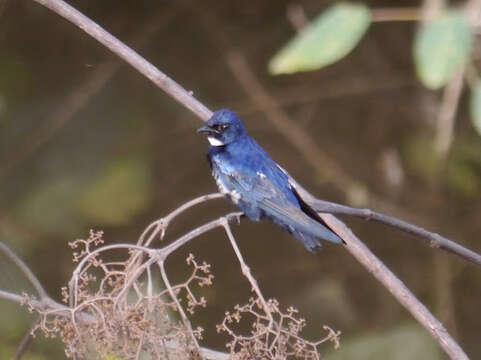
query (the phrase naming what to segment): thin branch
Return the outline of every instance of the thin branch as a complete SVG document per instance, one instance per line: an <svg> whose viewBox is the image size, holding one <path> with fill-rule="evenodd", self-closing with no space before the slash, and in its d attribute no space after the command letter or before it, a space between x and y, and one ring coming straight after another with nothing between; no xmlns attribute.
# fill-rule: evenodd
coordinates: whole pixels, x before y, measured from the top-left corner
<svg viewBox="0 0 481 360"><path fill-rule="evenodd" d="M481 266L481 255L473 251L468 249L453 241L436 233L427 230L419 226L414 225L397 218L386 215L364 208L355 208L315 198L297 183L296 187L300 192L301 196L318 212L353 216L361 218L368 221L375 221L387 225L418 237L429 244L429 246L449 252L477 265Z"/></svg>
<svg viewBox="0 0 481 360"><path fill-rule="evenodd" d="M0 242L0 251L4 253L23 273L27 278L37 292L41 299L45 299L48 298L48 295L38 279L27 265L11 250L2 242Z"/></svg>
<svg viewBox="0 0 481 360"><path fill-rule="evenodd" d="M343 238L346 243L345 248L366 268L370 271L372 275L384 285L391 293L411 314L437 341L451 359L462 360L468 360L467 356L461 348L451 336L444 327L430 312L410 291L401 280L396 277L367 247L342 222L330 214L319 213L323 220Z"/></svg>
<svg viewBox="0 0 481 360"><path fill-rule="evenodd" d="M69 313L70 309L64 305L57 302L50 298L46 298L42 300L37 300L29 298L28 300L28 304L39 310L50 309L54 309L62 313ZM26 301L26 297L18 294L14 293L8 291L0 290L0 298L21 304L24 304Z"/></svg>
<svg viewBox="0 0 481 360"><path fill-rule="evenodd" d="M222 198L225 196L220 193L211 193L213 194L203 195L192 200L191 200L177 208L165 217L162 218L150 225L158 224L161 227L155 231L154 230L149 238L145 243L145 246L150 246L152 241L159 231L161 231L160 239L164 237L167 228L171 221L185 211L196 205L200 204L211 199ZM146 235L151 226L149 226L144 232L141 236L139 240L139 245L143 242Z"/></svg>
<svg viewBox="0 0 481 360"><path fill-rule="evenodd" d="M192 329L191 324L188 318L175 293L171 285L165 270L164 263L164 259L160 260L162 261L157 262L161 275L163 281L172 299L176 305L178 311L181 317L182 321L184 325L188 330L194 344L196 348L200 348L196 337Z"/></svg>
<svg viewBox="0 0 481 360"><path fill-rule="evenodd" d="M443 99L438 114L436 124L436 134L434 142L436 151L442 160L445 157L449 150L453 139L453 134L456 114L464 83L465 68L463 67L462 69L458 70L450 81L446 86L443 93Z"/></svg>
<svg viewBox="0 0 481 360"><path fill-rule="evenodd" d="M242 254L232 233L227 219L225 219L222 224L224 228L233 249L238 259L239 263L241 267L242 274L247 278L251 285L252 289L256 294L260 300L262 305L262 309L266 314L269 319L269 324L268 328L271 329L274 322L270 308L261 291L258 285L257 280L253 277L249 267L243 258ZM243 214L240 212L239 216Z"/></svg>
<svg viewBox="0 0 481 360"><path fill-rule="evenodd" d="M87 33L129 64L176 100L202 119L207 120L213 113L200 102L194 98L192 94L188 92L181 86L142 57L136 52L109 33L96 23L62 0L32 0L48 8L62 17L66 19Z"/></svg>

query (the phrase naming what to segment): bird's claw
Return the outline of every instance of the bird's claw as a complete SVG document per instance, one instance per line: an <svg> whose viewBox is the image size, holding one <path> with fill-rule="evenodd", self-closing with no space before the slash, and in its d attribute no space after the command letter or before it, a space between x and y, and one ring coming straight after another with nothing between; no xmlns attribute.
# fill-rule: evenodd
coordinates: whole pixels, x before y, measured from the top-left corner
<svg viewBox="0 0 481 360"><path fill-rule="evenodd" d="M240 224L241 218L245 216L246 215L242 212L234 212L236 213L231 213L227 215L227 219L230 223L231 220L237 220L237 223Z"/></svg>

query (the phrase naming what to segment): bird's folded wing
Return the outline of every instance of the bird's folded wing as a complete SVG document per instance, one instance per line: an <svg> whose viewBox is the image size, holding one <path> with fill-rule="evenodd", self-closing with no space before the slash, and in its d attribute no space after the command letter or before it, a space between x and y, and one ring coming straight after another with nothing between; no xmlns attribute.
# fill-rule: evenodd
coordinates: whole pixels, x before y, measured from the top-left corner
<svg viewBox="0 0 481 360"><path fill-rule="evenodd" d="M246 173L236 172L229 174L231 183L242 196L249 201L253 201L268 214L277 218L282 221L285 225L290 226L294 229L299 230L323 239L338 243L343 241L324 225L313 219L306 214L298 207L290 201L280 188L268 179L257 176L250 176Z"/></svg>

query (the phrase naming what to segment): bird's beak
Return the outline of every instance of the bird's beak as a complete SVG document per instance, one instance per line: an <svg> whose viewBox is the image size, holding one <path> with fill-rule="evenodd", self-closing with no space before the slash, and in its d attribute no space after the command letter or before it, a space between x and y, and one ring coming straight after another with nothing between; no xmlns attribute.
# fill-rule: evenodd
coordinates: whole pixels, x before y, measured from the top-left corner
<svg viewBox="0 0 481 360"><path fill-rule="evenodd" d="M196 130L198 133L213 134L219 134L219 131L216 130L212 128L207 125L205 125Z"/></svg>

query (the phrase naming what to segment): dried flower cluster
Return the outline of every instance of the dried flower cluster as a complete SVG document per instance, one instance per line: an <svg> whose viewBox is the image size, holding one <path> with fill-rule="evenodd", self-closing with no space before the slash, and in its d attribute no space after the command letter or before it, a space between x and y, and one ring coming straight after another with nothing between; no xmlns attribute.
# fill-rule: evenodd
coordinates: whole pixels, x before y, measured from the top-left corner
<svg viewBox="0 0 481 360"><path fill-rule="evenodd" d="M305 320L298 317L296 310L292 307L282 312L276 300L266 301L255 279L244 261L230 228L229 221L238 219L239 213L232 213L198 227L167 245L157 249L151 246L156 239L163 239L169 223L177 216L190 207L212 198L218 198L220 194L211 194L194 199L175 210L166 217L155 221L146 228L136 244L120 244L104 245L103 233L91 231L88 238L74 241L70 245L73 250L73 261L77 264L67 288L62 288L64 306L45 296L39 301L25 294L24 301L30 311L39 313L40 319L33 332L41 331L46 337L57 337L64 341L66 356L76 359L110 358L115 359L193 359L211 356L229 358L228 354L215 354L199 347L198 340L202 339L202 328L193 329L188 317L199 307L206 307L206 299L198 297L193 290L194 286L211 286L213 277L209 264L197 262L192 254L185 259L193 271L184 282L176 284L170 283L165 267L166 258L177 249L199 235L217 227L223 228L241 265L242 272L251 285L255 296L244 306L237 305L232 313L227 312L217 331L228 333L233 339L227 344L233 359L281 359L294 358L319 359L318 349L320 344L330 340L338 347L339 334L327 327L328 335L323 339L314 342L303 339L300 334L305 325ZM239 335L234 327L242 321L252 329L250 335Z"/></svg>
<svg viewBox="0 0 481 360"><path fill-rule="evenodd" d="M198 350L197 339L201 338L202 328L192 329L179 305L184 298L187 310L192 314L198 306L205 306L206 302L204 298L197 298L190 287L196 282L199 286L210 285L213 277L210 273L210 266L205 263L199 265L191 254L187 259L187 263L193 267L192 274L185 282L175 285L166 284L160 289L158 284L162 282L155 275L152 268L156 265L160 273L163 262L151 262L152 256L146 256L137 250L130 250L127 260L106 262L100 256L105 251L94 251L95 248L103 243L102 233L91 231L89 239L72 242L71 247L78 250L74 252L74 261L84 263L74 273L70 286L62 289L63 300L70 305L62 310L37 311L40 315L41 319L35 330L41 330L46 337L58 337L65 343L65 350L68 357L85 358L116 356L122 359L135 359L143 352L156 359L185 357L185 354L195 354ZM27 305L32 299L26 298Z"/></svg>
<svg viewBox="0 0 481 360"><path fill-rule="evenodd" d="M285 359L290 358L319 359L318 346L327 341L333 341L335 348L339 347L339 340L340 332L336 332L327 326L323 327L328 333L323 339L316 341L309 341L299 336L307 321L298 317L296 308L290 307L284 312L280 310L279 304L274 298L267 301L268 309L264 309L261 301L257 298L251 298L246 305L236 305L233 312L226 312L223 322L217 326L218 332L226 332L232 339L227 345L233 358L237 360L260 359ZM251 330L249 335L239 335L233 327L242 321L249 321Z"/></svg>

